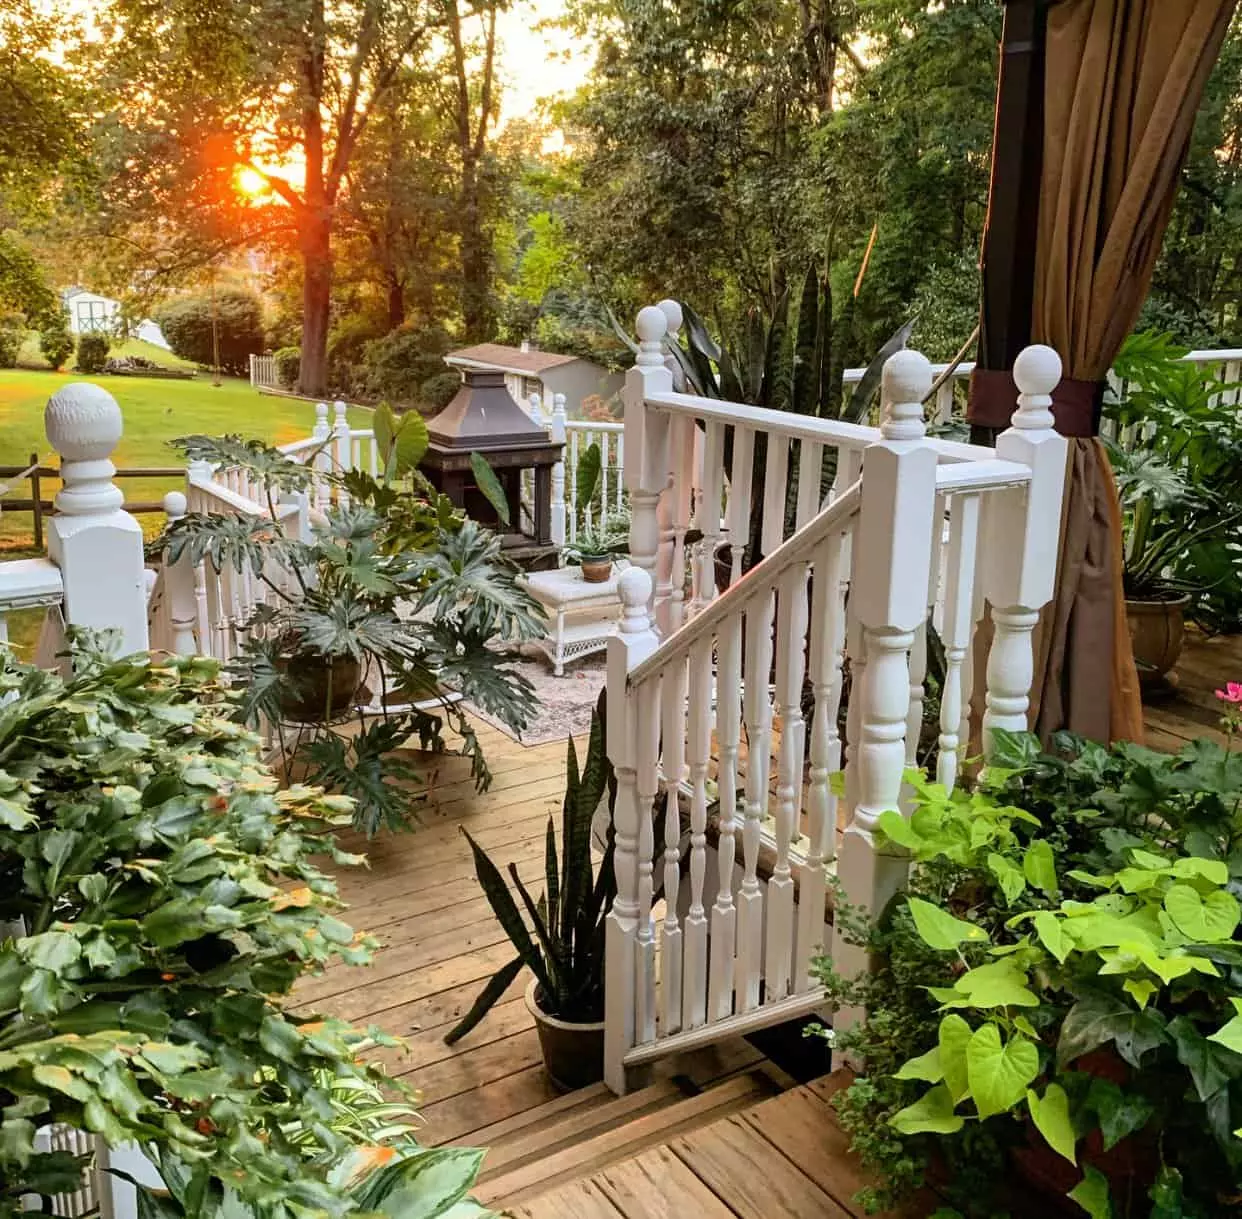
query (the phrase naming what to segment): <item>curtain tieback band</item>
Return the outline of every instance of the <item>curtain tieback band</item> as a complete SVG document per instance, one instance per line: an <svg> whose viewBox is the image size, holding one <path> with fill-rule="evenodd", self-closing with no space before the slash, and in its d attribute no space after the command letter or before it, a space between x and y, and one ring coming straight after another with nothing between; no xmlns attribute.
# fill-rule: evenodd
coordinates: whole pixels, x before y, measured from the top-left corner
<svg viewBox="0 0 1242 1219"><path fill-rule="evenodd" d="M1053 412L1056 430L1063 436L1089 438L1098 435L1106 382L1063 377L1053 392ZM966 418L969 424L1000 430L1009 427L1016 405L1018 392L1010 371L976 369L971 374Z"/></svg>

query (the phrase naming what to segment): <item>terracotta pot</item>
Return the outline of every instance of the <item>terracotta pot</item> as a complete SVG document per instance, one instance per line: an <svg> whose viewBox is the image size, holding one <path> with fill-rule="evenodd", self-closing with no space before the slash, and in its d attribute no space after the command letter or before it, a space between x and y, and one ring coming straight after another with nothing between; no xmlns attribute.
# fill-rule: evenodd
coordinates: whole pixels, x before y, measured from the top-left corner
<svg viewBox="0 0 1242 1219"><path fill-rule="evenodd" d="M1190 599L1186 594L1162 600L1137 601L1128 599L1124 602L1134 655L1141 679L1145 681L1158 681L1174 666L1182 650L1184 634L1184 610Z"/></svg>
<svg viewBox="0 0 1242 1219"><path fill-rule="evenodd" d="M606 583L611 576L612 562L611 558L582 558L580 562L583 580L588 583Z"/></svg>
<svg viewBox="0 0 1242 1219"><path fill-rule="evenodd" d="M296 722L319 722L324 719L326 707L328 719L344 715L354 704L361 685L362 676L359 661L348 654L329 658L313 653L300 652L278 659L277 668L289 679L281 697L281 711L289 719Z"/></svg>
<svg viewBox="0 0 1242 1219"><path fill-rule="evenodd" d="M571 1091L601 1081L604 1073L604 1022L570 1023L546 1014L539 1005L537 998L538 982L533 978L525 991L525 1005L535 1020L545 1068L553 1084L561 1091Z"/></svg>

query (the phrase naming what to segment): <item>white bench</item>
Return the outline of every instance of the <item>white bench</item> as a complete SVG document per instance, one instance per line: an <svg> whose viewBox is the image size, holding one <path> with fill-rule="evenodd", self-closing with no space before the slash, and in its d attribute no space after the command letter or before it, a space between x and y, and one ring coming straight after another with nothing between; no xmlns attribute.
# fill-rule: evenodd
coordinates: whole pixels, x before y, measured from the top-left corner
<svg viewBox="0 0 1242 1219"><path fill-rule="evenodd" d="M601 583L589 583L583 580L580 567L569 567L527 574L524 579L531 594L544 608L550 619L549 635L535 644L552 660L554 676L563 676L565 663L606 647L609 637L615 632L620 610L618 582L626 563L615 563L609 580Z"/></svg>

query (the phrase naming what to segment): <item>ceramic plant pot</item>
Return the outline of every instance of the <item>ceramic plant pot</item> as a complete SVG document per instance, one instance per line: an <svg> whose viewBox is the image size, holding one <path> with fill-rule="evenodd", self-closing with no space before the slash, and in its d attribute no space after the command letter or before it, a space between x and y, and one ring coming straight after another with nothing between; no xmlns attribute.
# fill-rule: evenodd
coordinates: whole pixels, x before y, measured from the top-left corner
<svg viewBox="0 0 1242 1219"><path fill-rule="evenodd" d="M346 655L328 658L314 653L299 652L280 659L276 664L289 681L281 696L281 712L292 722L321 722L325 717L334 718L347 713L354 704L362 682L361 666L356 658Z"/></svg>
<svg viewBox="0 0 1242 1219"><path fill-rule="evenodd" d="M608 557L602 558L583 558L580 562L583 580L588 583L605 583L610 579L612 568L612 560Z"/></svg>
<svg viewBox="0 0 1242 1219"><path fill-rule="evenodd" d="M1128 625L1135 659L1141 680L1145 682L1158 682L1172 669L1182 651L1185 622L1185 608L1191 599L1186 594L1161 600L1126 600L1125 605Z"/></svg>
<svg viewBox="0 0 1242 1219"><path fill-rule="evenodd" d="M604 1022L570 1023L546 1014L537 1002L538 982L533 978L525 991L525 1003L535 1021L546 1071L554 1085L562 1091L571 1091L599 1082L604 1075Z"/></svg>

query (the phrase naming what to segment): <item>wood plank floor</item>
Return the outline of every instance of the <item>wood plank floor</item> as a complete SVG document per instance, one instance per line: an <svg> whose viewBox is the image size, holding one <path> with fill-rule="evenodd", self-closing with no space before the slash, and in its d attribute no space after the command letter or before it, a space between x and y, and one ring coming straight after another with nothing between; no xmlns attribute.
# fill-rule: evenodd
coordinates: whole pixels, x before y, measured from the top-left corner
<svg viewBox="0 0 1242 1219"><path fill-rule="evenodd" d="M1220 708L1213 692L1229 681L1242 681L1242 635L1222 635L1209 638L1194 628L1188 628L1184 649L1174 671L1172 688L1161 695L1150 694L1145 695L1144 718L1147 745L1154 749L1175 753L1188 741L1201 737L1223 742L1224 738L1220 730Z"/></svg>

